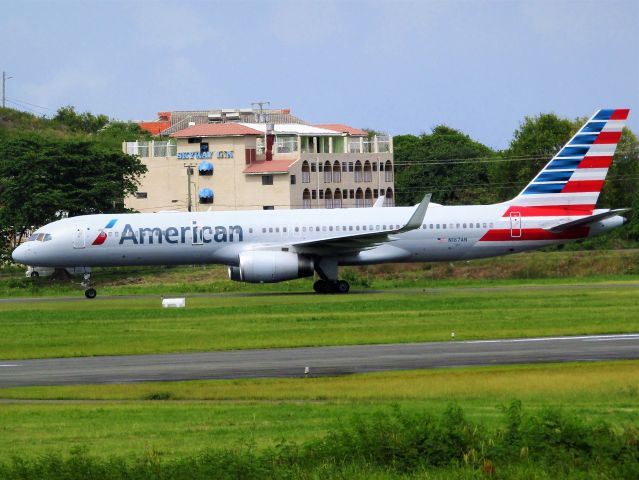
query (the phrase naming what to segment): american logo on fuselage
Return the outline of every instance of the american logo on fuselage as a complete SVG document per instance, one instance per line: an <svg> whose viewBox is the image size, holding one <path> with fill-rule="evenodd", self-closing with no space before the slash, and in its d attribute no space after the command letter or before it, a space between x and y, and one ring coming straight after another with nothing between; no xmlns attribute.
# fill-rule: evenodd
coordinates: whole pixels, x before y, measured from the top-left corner
<svg viewBox="0 0 639 480"><path fill-rule="evenodd" d="M119 242L120 245L130 242L135 245L152 244L185 244L187 243L198 244L233 242L243 242L243 232L242 227L238 225L224 226L202 226L193 221L193 226L169 227L164 229L157 227L145 227L133 228L130 224L126 224L122 232Z"/></svg>

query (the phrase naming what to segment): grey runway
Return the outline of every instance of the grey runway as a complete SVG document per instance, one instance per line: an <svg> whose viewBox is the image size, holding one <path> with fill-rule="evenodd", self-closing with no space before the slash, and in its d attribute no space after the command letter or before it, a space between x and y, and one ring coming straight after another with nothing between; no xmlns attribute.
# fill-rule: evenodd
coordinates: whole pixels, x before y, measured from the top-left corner
<svg viewBox="0 0 639 480"><path fill-rule="evenodd" d="M150 355L68 358L64 359L0 360L0 387L50 385L121 383L131 382L272 377L303 377L306 366L312 376L335 375L380 371L468 366L627 359L639 359L639 333L633 334L471 341L458 341L425 343L266 349L214 352Z"/></svg>

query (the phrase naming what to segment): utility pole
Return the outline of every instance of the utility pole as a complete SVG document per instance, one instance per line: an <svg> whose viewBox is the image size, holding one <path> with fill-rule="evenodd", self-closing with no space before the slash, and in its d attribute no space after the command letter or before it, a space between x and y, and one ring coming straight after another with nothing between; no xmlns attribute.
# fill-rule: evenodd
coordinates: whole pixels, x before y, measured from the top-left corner
<svg viewBox="0 0 639 480"><path fill-rule="evenodd" d="M6 108L6 81L14 77L8 76L7 77L7 72L3 71L2 78L2 108Z"/></svg>
<svg viewBox="0 0 639 480"><path fill-rule="evenodd" d="M192 212L192 204L191 181L191 177L193 174L193 168L197 165L193 164L184 164L184 166L187 170L187 192L188 197L187 202L187 208L188 212Z"/></svg>

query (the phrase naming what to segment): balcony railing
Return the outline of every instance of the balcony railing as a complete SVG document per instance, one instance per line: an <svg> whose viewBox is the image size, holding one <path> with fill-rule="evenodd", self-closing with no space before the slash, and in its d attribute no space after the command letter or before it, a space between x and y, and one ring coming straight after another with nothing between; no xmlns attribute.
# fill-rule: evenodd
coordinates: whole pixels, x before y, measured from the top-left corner
<svg viewBox="0 0 639 480"><path fill-rule="evenodd" d="M275 153L293 153L298 151L299 147L297 138L276 138L275 147Z"/></svg>
<svg viewBox="0 0 639 480"><path fill-rule="evenodd" d="M128 154L132 155L136 155L143 158L156 157L162 157L177 156L177 147L174 140L162 141L153 141L146 141L124 142L123 145L123 151Z"/></svg>

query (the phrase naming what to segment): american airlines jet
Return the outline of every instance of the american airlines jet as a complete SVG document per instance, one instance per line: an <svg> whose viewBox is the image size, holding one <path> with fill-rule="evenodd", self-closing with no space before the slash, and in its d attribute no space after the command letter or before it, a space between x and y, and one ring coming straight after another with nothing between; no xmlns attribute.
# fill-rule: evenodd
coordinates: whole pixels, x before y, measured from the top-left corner
<svg viewBox="0 0 639 480"><path fill-rule="evenodd" d="M595 207L629 111L625 109L602 109L595 113L524 189L513 199L499 204L470 206L444 206L430 202L430 194L414 207L383 207L380 199L373 208L254 211L181 212L89 215L58 220L39 229L12 253L17 263L50 267L78 267L186 264L227 264L230 280L255 283L276 282L318 274L313 290L319 293L348 293L350 284L338 278L338 267L344 265L362 265L393 262L423 262L465 260L509 254L595 236L622 225L626 221L620 214L628 209L608 210ZM83 284L87 298L94 298L96 293L88 273Z"/></svg>

